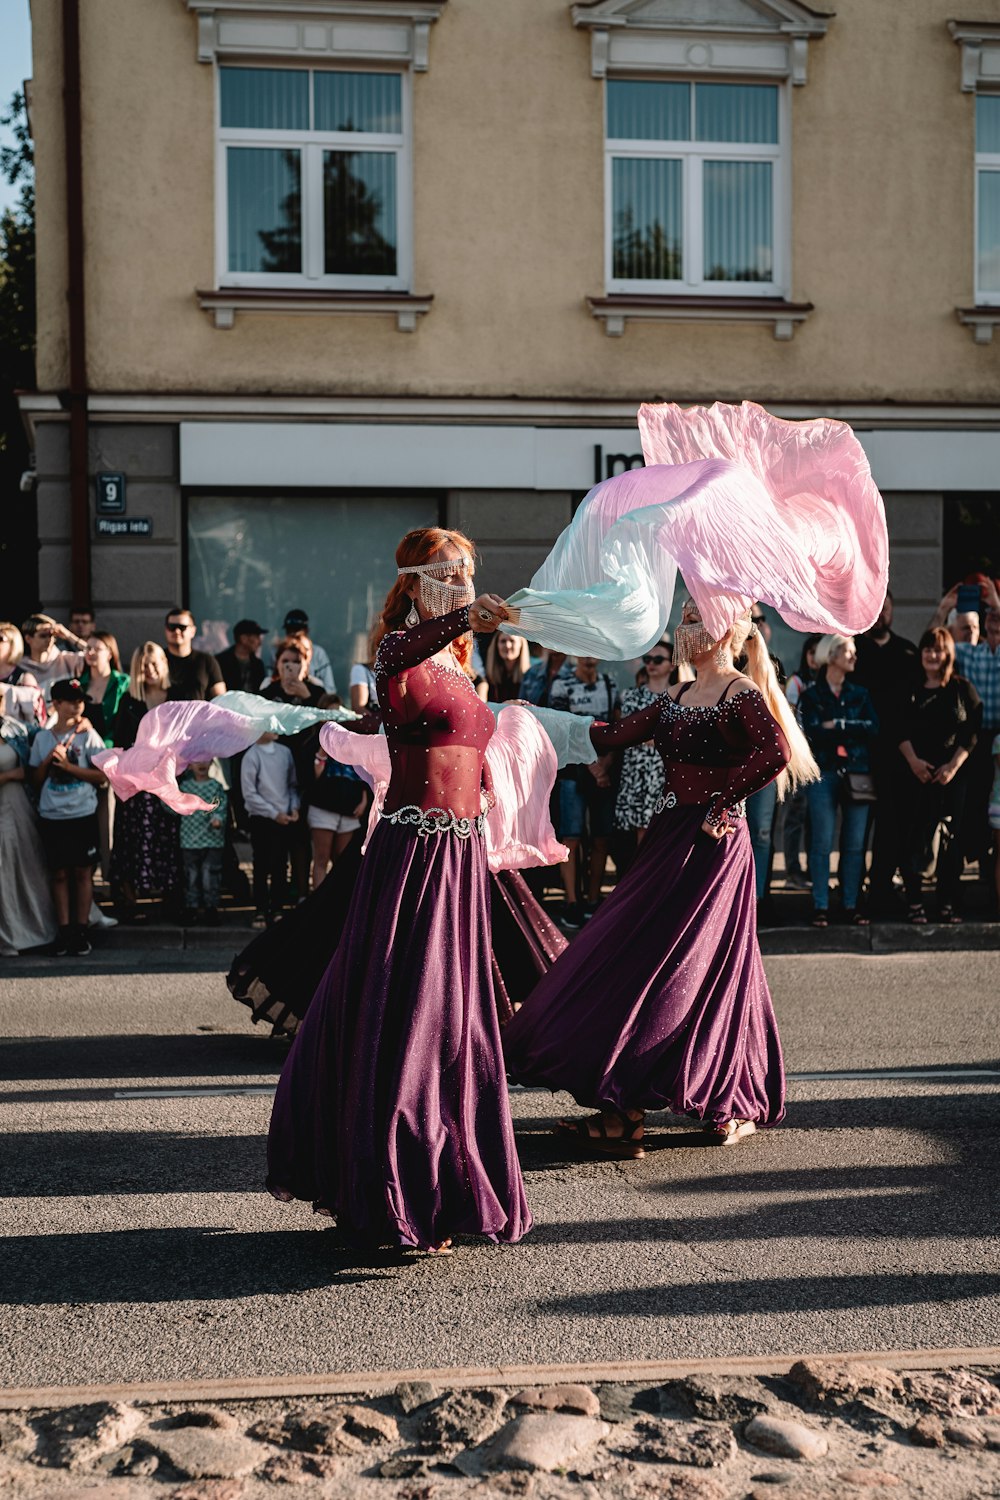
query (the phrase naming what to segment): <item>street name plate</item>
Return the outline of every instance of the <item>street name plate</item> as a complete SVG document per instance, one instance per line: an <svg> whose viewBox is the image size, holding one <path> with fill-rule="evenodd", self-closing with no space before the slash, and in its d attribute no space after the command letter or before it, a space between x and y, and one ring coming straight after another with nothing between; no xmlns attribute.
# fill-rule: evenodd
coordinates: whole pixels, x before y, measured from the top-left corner
<svg viewBox="0 0 1000 1500"><path fill-rule="evenodd" d="M97 515L123 515L126 510L126 481L123 473L100 472L95 476L97 511Z"/></svg>
<svg viewBox="0 0 1000 1500"><path fill-rule="evenodd" d="M152 519L135 517L121 518L114 518L99 516L96 519L96 534L100 537L119 537L128 536L151 537L153 533Z"/></svg>

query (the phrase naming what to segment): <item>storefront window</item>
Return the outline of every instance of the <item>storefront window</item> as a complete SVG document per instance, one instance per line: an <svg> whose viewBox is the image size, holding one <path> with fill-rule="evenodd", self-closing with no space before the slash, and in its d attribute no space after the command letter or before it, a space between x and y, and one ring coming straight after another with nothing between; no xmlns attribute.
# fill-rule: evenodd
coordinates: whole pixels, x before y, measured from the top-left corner
<svg viewBox="0 0 1000 1500"><path fill-rule="evenodd" d="M396 575L395 548L406 530L439 523L438 503L436 497L400 498L264 497L198 496L190 497L188 511L189 599L203 642L212 650L231 643L231 624L243 617L254 617L277 640L287 611L298 608L308 613L312 638L330 654L339 693L347 703L350 666ZM265 660L271 661L270 640L264 646Z"/></svg>

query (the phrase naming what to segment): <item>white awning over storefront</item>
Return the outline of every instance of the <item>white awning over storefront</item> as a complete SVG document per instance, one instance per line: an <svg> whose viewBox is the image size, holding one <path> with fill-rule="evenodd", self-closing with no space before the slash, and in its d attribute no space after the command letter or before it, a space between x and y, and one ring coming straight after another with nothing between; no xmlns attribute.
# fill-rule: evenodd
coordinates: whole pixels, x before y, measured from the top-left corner
<svg viewBox="0 0 1000 1500"><path fill-rule="evenodd" d="M205 421L180 423L180 479L184 487L404 489L459 490L585 490L602 477L642 462L638 428L524 426L469 424ZM993 491L1000 489L1000 431L875 430L857 430L881 490L906 492Z"/></svg>

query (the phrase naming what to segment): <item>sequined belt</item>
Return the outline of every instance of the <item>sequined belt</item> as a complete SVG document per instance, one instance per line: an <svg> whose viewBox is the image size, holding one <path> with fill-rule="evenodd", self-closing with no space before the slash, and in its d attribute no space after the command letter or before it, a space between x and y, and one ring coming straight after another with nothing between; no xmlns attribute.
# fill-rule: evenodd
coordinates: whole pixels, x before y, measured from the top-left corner
<svg viewBox="0 0 1000 1500"><path fill-rule="evenodd" d="M675 792L671 790L661 795L653 807L654 815L667 810L671 810L681 805ZM735 817L745 817L746 809L745 800L740 800L729 809ZM686 806L700 804L682 804Z"/></svg>
<svg viewBox="0 0 1000 1500"><path fill-rule="evenodd" d="M419 836L424 837L452 832L459 838L468 839L474 831L482 835L485 824L485 815L481 814L474 817L460 817L450 810L439 808L422 809L415 805L406 805L391 813L381 814L383 821L414 828Z"/></svg>

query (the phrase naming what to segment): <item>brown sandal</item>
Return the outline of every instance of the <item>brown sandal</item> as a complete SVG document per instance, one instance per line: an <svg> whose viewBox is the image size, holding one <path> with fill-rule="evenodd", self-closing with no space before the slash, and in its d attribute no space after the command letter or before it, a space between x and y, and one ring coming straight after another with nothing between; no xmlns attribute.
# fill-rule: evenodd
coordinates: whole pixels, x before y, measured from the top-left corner
<svg viewBox="0 0 1000 1500"><path fill-rule="evenodd" d="M733 1119L719 1126L710 1127L710 1131L719 1146L726 1147L733 1145L740 1140L756 1132L756 1126L754 1121Z"/></svg>
<svg viewBox="0 0 1000 1500"><path fill-rule="evenodd" d="M556 1134L571 1137L578 1145L589 1147L595 1154L626 1159L639 1159L645 1155L641 1136L637 1138L635 1133L643 1129L644 1118L635 1121L630 1119L626 1113L609 1107L606 1113L613 1115L621 1121L623 1133L619 1136L608 1136L604 1111L580 1120L560 1120L555 1127ZM596 1123L599 1134L593 1134L589 1127Z"/></svg>

